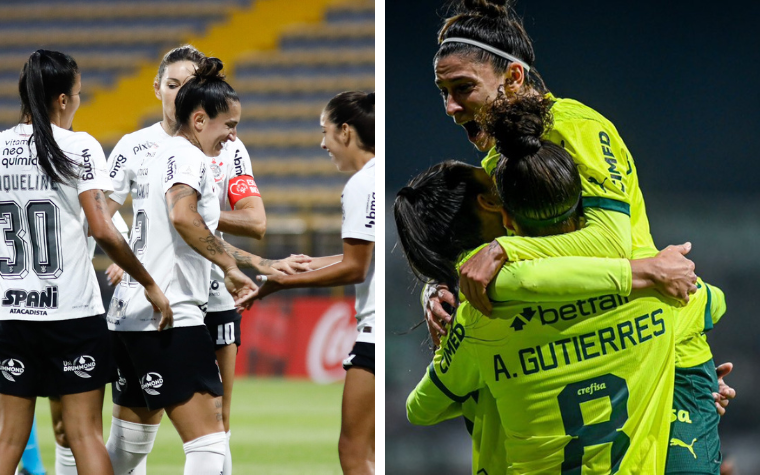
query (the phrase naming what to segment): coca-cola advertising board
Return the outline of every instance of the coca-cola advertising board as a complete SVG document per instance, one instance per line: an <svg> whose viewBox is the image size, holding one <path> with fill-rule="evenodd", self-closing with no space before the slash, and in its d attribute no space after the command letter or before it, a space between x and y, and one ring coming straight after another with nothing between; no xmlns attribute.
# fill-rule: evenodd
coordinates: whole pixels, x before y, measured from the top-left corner
<svg viewBox="0 0 760 475"><path fill-rule="evenodd" d="M241 346L237 354L236 375L307 377L319 383L328 383L341 380L346 376L341 364L352 348L357 336L354 302L353 298L327 298L313 297L279 298L270 297L257 303L243 314L241 325Z"/></svg>

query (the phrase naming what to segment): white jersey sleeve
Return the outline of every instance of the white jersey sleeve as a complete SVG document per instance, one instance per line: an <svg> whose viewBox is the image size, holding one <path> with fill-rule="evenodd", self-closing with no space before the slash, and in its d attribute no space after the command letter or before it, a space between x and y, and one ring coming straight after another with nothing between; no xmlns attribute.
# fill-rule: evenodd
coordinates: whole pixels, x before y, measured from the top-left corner
<svg viewBox="0 0 760 475"><path fill-rule="evenodd" d="M342 233L343 240L349 238L375 242L375 223L376 219L375 194L375 158L373 158L347 182L342 197L343 218ZM370 269L364 282L356 285L356 316L358 323L358 333L357 342L375 343L375 296L374 273L374 249Z"/></svg>
<svg viewBox="0 0 760 475"><path fill-rule="evenodd" d="M108 159L109 175L112 181L114 191L109 197L118 203L122 205L130 193L132 185L135 181L137 171L143 160L155 156L157 144L171 137L161 127L160 122L122 137L112 151Z"/></svg>
<svg viewBox="0 0 760 475"><path fill-rule="evenodd" d="M88 190L99 189L108 192L113 190L112 184L107 171L107 166L105 156L102 147L93 137L85 133L81 132L77 134L76 149L75 154L79 155L80 170L77 185L77 192L80 194Z"/></svg>
<svg viewBox="0 0 760 475"><path fill-rule="evenodd" d="M361 170L351 177L345 187L341 199L343 212L342 239L351 238L375 242L375 221L376 217L375 206L374 163L374 158Z"/></svg>

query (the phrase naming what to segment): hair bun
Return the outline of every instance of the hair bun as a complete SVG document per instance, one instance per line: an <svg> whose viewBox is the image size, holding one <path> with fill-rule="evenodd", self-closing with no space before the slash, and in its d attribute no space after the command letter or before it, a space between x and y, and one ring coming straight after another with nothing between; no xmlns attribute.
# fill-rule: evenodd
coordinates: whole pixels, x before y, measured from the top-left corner
<svg viewBox="0 0 760 475"><path fill-rule="evenodd" d="M225 75L222 71L224 65L220 59L213 57L206 57L201 60L197 69L195 75L201 83L210 80L216 79L221 80L225 80Z"/></svg>
<svg viewBox="0 0 760 475"><path fill-rule="evenodd" d="M495 139L497 149L501 154L510 158L518 158L536 153L541 147L541 137L552 128L552 116L550 111L553 101L546 96L520 94L513 96L506 96L502 90L496 98L488 107L482 109L476 118L487 134Z"/></svg>
<svg viewBox="0 0 760 475"><path fill-rule="evenodd" d="M374 91L367 94L367 100L370 104L375 105L375 93Z"/></svg>
<svg viewBox="0 0 760 475"><path fill-rule="evenodd" d="M509 16L510 0L462 0L462 10L488 17L500 17Z"/></svg>

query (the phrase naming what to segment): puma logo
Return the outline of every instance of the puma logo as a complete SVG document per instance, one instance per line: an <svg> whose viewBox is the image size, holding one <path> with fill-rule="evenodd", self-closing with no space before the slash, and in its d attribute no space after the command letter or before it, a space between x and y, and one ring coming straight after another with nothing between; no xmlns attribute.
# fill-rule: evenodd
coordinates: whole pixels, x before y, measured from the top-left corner
<svg viewBox="0 0 760 475"><path fill-rule="evenodd" d="M588 177L588 181L592 184L599 186L602 190L604 192L606 192L606 187L605 189L604 183L607 181L608 177L605 177L603 181L601 183L597 181L594 177Z"/></svg>
<svg viewBox="0 0 760 475"><path fill-rule="evenodd" d="M694 451L693 448L694 443L698 440L695 437L690 445L688 445L684 442L680 440L675 438L671 438L670 442L670 446L677 446L687 448L691 453L694 457L697 460L697 456Z"/></svg>

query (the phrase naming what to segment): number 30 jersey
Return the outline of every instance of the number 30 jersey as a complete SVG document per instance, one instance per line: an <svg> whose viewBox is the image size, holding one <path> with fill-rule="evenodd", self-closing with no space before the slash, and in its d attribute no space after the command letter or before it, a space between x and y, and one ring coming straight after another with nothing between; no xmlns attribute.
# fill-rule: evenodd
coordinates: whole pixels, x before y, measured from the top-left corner
<svg viewBox="0 0 760 475"><path fill-rule="evenodd" d="M176 184L183 184L191 187L199 194L197 210L212 234L217 226L220 212L213 178L207 164L207 157L195 146L182 137L172 137L156 145L156 153L142 159L136 170L134 181L131 185L134 215L130 238L130 246L169 300L174 314L174 327L181 327L202 325L206 310L211 263L195 251L183 240L170 221L165 193ZM160 314L155 312L145 297L143 287L127 274L114 293L107 316L109 329L116 331L156 331L160 320Z"/></svg>
<svg viewBox="0 0 760 475"><path fill-rule="evenodd" d="M69 185L53 185L47 175L39 165L34 141L28 144L33 132L32 125L21 124L0 133L0 146L2 150L2 167L0 171L0 278L1 299L0 320L30 320L43 321L62 320L86 317L104 313L101 296L92 264L88 257L85 221L78 194L95 189L112 191L103 151L99 143L91 136L83 132L72 132L52 125L53 133L58 146L78 165L78 177Z"/></svg>

